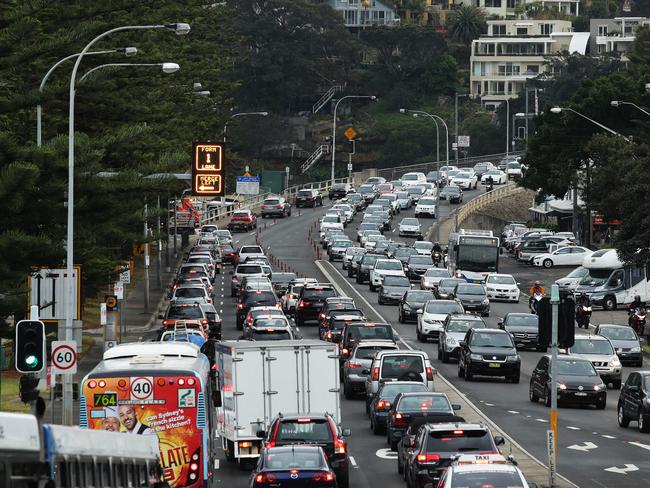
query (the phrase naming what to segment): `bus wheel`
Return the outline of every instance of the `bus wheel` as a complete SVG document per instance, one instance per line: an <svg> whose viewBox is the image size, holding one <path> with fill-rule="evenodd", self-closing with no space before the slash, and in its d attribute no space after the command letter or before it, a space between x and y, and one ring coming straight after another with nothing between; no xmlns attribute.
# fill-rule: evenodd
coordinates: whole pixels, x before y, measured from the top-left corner
<svg viewBox="0 0 650 488"><path fill-rule="evenodd" d="M604 299L603 306L605 310L611 311L616 310L617 306L616 299L614 296L606 296Z"/></svg>

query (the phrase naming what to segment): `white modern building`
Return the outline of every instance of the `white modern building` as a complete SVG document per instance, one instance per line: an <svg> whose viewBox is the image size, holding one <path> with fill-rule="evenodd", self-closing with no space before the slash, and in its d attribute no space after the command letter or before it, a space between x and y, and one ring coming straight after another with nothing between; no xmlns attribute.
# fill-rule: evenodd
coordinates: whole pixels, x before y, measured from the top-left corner
<svg viewBox="0 0 650 488"><path fill-rule="evenodd" d="M590 19L590 32L591 36L590 47L590 51L592 55L596 55L608 53L618 53L624 58L635 40L638 28L644 26L650 26L650 19L643 17L621 17L612 19Z"/></svg>
<svg viewBox="0 0 650 488"><path fill-rule="evenodd" d="M369 26L389 26L399 24L400 19L396 15L395 11L388 1L374 0L325 0L324 3L326 3L343 16L346 27L354 29Z"/></svg>
<svg viewBox="0 0 650 488"><path fill-rule="evenodd" d="M586 54L589 32L574 33L570 21L562 20L502 20L488 22L488 34L473 41L471 54L470 95L479 98L488 109L498 107L504 100L516 97L524 89L527 79L536 77L547 70L546 62L548 56L561 52Z"/></svg>
<svg viewBox="0 0 650 488"><path fill-rule="evenodd" d="M466 0L454 0L455 5L470 3L475 6L483 8L486 12L488 16L497 16L501 18L514 17L516 14L516 9L523 5L530 5L537 4L544 8L551 9L569 15L579 15L580 10L579 8L580 0L471 0L471 3Z"/></svg>

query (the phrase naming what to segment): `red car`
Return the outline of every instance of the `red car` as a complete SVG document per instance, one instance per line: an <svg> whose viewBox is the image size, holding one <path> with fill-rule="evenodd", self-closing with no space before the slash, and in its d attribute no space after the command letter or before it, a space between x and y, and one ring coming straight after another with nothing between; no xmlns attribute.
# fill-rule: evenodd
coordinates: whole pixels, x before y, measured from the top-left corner
<svg viewBox="0 0 650 488"><path fill-rule="evenodd" d="M252 211L248 210L237 210L232 214L231 219L228 225L228 230L251 230L257 228L257 217Z"/></svg>

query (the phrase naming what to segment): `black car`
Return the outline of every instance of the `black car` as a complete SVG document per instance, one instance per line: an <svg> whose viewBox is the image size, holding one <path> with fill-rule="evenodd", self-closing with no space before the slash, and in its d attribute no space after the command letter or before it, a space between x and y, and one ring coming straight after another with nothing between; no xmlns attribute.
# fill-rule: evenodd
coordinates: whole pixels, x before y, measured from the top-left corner
<svg viewBox="0 0 650 488"><path fill-rule="evenodd" d="M353 322L365 321L365 318L361 310L343 310L339 311L334 311L330 312L329 316L322 321L319 328L319 339L337 343L341 341L341 335L346 324Z"/></svg>
<svg viewBox="0 0 650 488"><path fill-rule="evenodd" d="M391 325L386 323L360 322L352 322L345 325L341 336L340 351L340 356L339 360L341 366L348 358L357 343L363 340L369 341L376 340L390 340L396 343L396 338L393 333L393 329Z"/></svg>
<svg viewBox="0 0 650 488"><path fill-rule="evenodd" d="M441 299L449 299L458 284L466 283L466 280L459 278L444 278L440 280L437 288L433 291L435 291L436 298Z"/></svg>
<svg viewBox="0 0 650 488"><path fill-rule="evenodd" d="M331 284L319 284L309 283L304 285L297 301L295 315L296 326L300 327L304 326L306 321L315 320L319 320L319 315L324 307L326 298L335 297L337 293Z"/></svg>
<svg viewBox="0 0 650 488"><path fill-rule="evenodd" d="M347 268L347 273L348 277L355 277L356 275L362 259L365 254L361 254L353 256L348 267Z"/></svg>
<svg viewBox="0 0 650 488"><path fill-rule="evenodd" d="M489 316L490 308L490 303L483 285L479 283L458 283L449 298L458 300L466 311L472 311L480 313L484 316Z"/></svg>
<svg viewBox="0 0 650 488"><path fill-rule="evenodd" d="M349 297L337 296L335 297L331 297L326 299L322 310L319 314L319 318L321 321L329 319L329 313L335 311L348 310L356 310L357 308L353 299Z"/></svg>
<svg viewBox="0 0 650 488"><path fill-rule="evenodd" d="M277 297L273 291L259 290L252 290L250 291L243 291L240 296L239 301L237 304L236 321L236 327L238 330L242 330L244 321L251 307L266 306L273 306L279 304Z"/></svg>
<svg viewBox="0 0 650 488"><path fill-rule="evenodd" d="M377 195L376 185L372 184L362 184L357 190L358 193L363 196L364 199L367 205L373 202Z"/></svg>
<svg viewBox="0 0 650 488"><path fill-rule="evenodd" d="M465 338L460 344L461 349L459 355L458 376L463 377L468 381L472 380L475 375L488 376L502 376L514 383L519 383L521 359L517 352L515 345L509 333L499 329L470 329L466 334Z"/></svg>
<svg viewBox="0 0 650 488"><path fill-rule="evenodd" d="M557 357L557 395L558 403L585 404L593 404L599 409L605 409L607 396L606 386L589 360L568 355L562 355ZM529 394L530 401L536 403L542 398L546 406L551 407L551 355L544 355L538 362L531 375Z"/></svg>
<svg viewBox="0 0 650 488"><path fill-rule="evenodd" d="M387 275L384 278L380 287L378 297L378 302L380 305L387 304L398 304L402 299L407 291L411 289L411 284L408 278L404 276L398 276Z"/></svg>
<svg viewBox="0 0 650 488"><path fill-rule="evenodd" d="M417 322L417 316L418 318L417 310L422 308L425 303L429 300L433 300L434 298L433 292L424 290L410 290L403 297L398 304L398 315L400 324L409 321Z"/></svg>
<svg viewBox="0 0 650 488"><path fill-rule="evenodd" d="M414 254L409 257L406 263L405 270L407 276L411 281L415 281L419 282L427 270L431 268L435 267L433 260L431 256L422 255L418 255Z"/></svg>
<svg viewBox="0 0 650 488"><path fill-rule="evenodd" d="M447 200L451 203L462 203L463 199L463 195L462 191L459 187L455 186L447 186L441 190L439 197L440 200Z"/></svg>
<svg viewBox="0 0 650 488"><path fill-rule="evenodd" d="M394 250L393 254L391 258L400 260L405 265L411 257L411 256L415 256L419 255L416 249L410 247L400 247Z"/></svg>
<svg viewBox="0 0 650 488"><path fill-rule="evenodd" d="M314 207L323 205L322 198L317 190L309 189L303 189L299 190L296 196L295 203L296 207Z"/></svg>
<svg viewBox="0 0 650 488"><path fill-rule="evenodd" d="M546 352L546 346L538 346L538 315L527 313L507 313L501 322L498 322L498 327L510 333L513 337L517 348L533 348L541 352Z"/></svg>
<svg viewBox="0 0 650 488"><path fill-rule="evenodd" d="M323 449L316 445L301 445L297 446L270 447L263 450L250 476L249 488L264 488L271 486L278 488L292 486L309 486L316 485L323 488L334 488L341 485L337 481L335 473L329 466Z"/></svg>
<svg viewBox="0 0 650 488"><path fill-rule="evenodd" d="M357 269L356 270L356 282L360 284L364 283L369 280L371 270L374 266L377 259L385 259L385 255L375 254L365 254L360 261Z"/></svg>
<svg viewBox="0 0 650 488"><path fill-rule="evenodd" d="M356 210L356 211L360 211L364 209L366 205L366 203L362 195L352 192L354 193L349 193L346 198L347 202L351 204Z"/></svg>
<svg viewBox="0 0 650 488"><path fill-rule="evenodd" d="M427 392L415 392L411 393L401 393L397 395L387 417L386 424L387 442L392 450L396 450L399 441L411 422L420 421L428 423L443 422L455 422L463 420L454 415L455 410L460 410L460 405L451 405L445 393Z"/></svg>
<svg viewBox="0 0 650 488"><path fill-rule="evenodd" d="M374 434L378 435L384 433L388 416L398 394L416 392L426 393L428 391L424 383L415 381L393 381L380 384L378 391L371 400L369 409L370 427Z"/></svg>
<svg viewBox="0 0 650 488"><path fill-rule="evenodd" d="M291 272L274 272L271 276L271 281L273 288L279 298L288 290L290 282L296 278L296 274Z"/></svg>
<svg viewBox="0 0 650 488"><path fill-rule="evenodd" d="M222 336L222 322L220 317L213 304L200 304L199 306L203 311L205 315L207 321L209 338L212 339L221 340Z"/></svg>
<svg viewBox="0 0 650 488"><path fill-rule="evenodd" d="M352 185L345 183L339 183L331 186L328 193L329 200L336 199L340 199L346 197L348 193L352 192Z"/></svg>
<svg viewBox="0 0 650 488"><path fill-rule="evenodd" d="M622 388L620 394L617 408L618 416L618 422L621 427L628 427L630 421L637 421L639 431L643 433L650 433L650 371L638 371L630 373Z"/></svg>
<svg viewBox="0 0 650 488"><path fill-rule="evenodd" d="M341 488L347 488L349 480L349 454L344 437L351 435L349 429L341 429L336 423L333 417L326 413L322 414L314 413L298 413L296 414L278 414L271 423L268 433L263 431L257 432L257 436L265 439L264 446L285 446L303 444L307 443L311 445L320 446L325 453L329 464L336 474L336 487ZM304 486L297 483L295 486Z"/></svg>
<svg viewBox="0 0 650 488"><path fill-rule="evenodd" d="M409 443L405 458L402 466L398 456L398 471L402 467L408 488L423 488L428 484L435 486L444 472L458 454L498 453L498 446L505 444L504 439L500 436L493 437L488 427L480 423L464 423L431 423L422 425Z"/></svg>
<svg viewBox="0 0 650 488"><path fill-rule="evenodd" d="M439 335L438 346L438 359L444 363L448 363L452 357L458 358L461 350L460 342L463 341L468 331L474 328L487 328L486 324L479 316L471 314L461 314L456 313L448 315L443 324L443 328Z"/></svg>
<svg viewBox="0 0 650 488"><path fill-rule="evenodd" d="M641 342L638 335L633 328L627 325L601 324L596 327L595 334L606 337L612 344L621 363L626 363L636 367L643 367L643 352Z"/></svg>

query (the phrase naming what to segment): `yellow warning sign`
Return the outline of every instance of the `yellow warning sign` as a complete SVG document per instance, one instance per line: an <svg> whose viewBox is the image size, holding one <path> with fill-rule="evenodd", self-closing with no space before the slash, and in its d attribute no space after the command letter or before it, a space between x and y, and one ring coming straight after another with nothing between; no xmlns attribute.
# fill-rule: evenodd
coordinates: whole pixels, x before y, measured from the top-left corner
<svg viewBox="0 0 650 488"><path fill-rule="evenodd" d="M357 135L357 132L351 127L344 132L344 134L349 140L353 140Z"/></svg>

